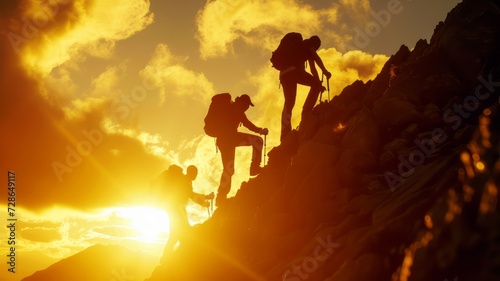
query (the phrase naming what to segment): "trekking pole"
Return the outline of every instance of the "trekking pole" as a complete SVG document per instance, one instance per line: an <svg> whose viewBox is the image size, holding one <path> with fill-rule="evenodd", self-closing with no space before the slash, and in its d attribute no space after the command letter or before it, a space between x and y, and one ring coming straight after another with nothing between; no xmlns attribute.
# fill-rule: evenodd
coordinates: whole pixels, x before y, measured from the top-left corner
<svg viewBox="0 0 500 281"><path fill-rule="evenodd" d="M264 135L264 155L263 157L264 161L264 165L262 166L265 166L266 162L266 141L267 135Z"/></svg>
<svg viewBox="0 0 500 281"><path fill-rule="evenodd" d="M321 90L319 98L320 104L322 100L322 98L323 90L322 92ZM324 77L324 75L322 72L321 85L323 84Z"/></svg>
<svg viewBox="0 0 500 281"><path fill-rule="evenodd" d="M330 88L329 79L331 78L327 78L327 85L328 97L328 101L330 101Z"/></svg>

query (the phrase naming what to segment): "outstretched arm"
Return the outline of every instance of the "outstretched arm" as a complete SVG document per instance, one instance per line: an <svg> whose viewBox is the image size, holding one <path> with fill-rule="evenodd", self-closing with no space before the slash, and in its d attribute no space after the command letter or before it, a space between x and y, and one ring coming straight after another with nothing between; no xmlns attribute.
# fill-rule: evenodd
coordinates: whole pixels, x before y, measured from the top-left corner
<svg viewBox="0 0 500 281"><path fill-rule="evenodd" d="M309 59L308 62L310 69L312 75L319 80L319 76L316 68L314 59Z"/></svg>
<svg viewBox="0 0 500 281"><path fill-rule="evenodd" d="M258 127L249 120L246 116L247 115L243 115L242 122L243 126L256 133L261 134L267 135L268 131L267 129Z"/></svg>
<svg viewBox="0 0 500 281"><path fill-rule="evenodd" d="M213 193L206 195L194 192L193 191L190 197L193 201L194 202L204 207L206 207L210 206L210 204L207 200L213 199L214 198L214 194Z"/></svg>
<svg viewBox="0 0 500 281"><path fill-rule="evenodd" d="M310 62L312 60L319 66L323 73L327 78L328 80L331 76L331 73L327 71L327 70L324 65L321 58L319 56L316 51L313 51L313 55L311 60L309 61L311 68L311 72L313 71L312 69L314 64ZM315 67L314 66L314 71L316 71ZM316 74L317 76L317 71ZM314 73L313 74L314 76Z"/></svg>

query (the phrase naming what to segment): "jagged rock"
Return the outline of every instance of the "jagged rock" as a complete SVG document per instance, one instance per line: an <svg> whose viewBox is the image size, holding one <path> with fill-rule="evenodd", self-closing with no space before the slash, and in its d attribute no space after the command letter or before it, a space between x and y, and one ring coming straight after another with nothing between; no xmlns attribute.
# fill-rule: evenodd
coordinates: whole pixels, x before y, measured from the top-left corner
<svg viewBox="0 0 500 281"><path fill-rule="evenodd" d="M299 134L297 130L292 130L287 136L283 142L279 146L274 148L268 153L269 159L268 166L277 167L288 167L291 161L291 159L296 153L298 149L299 145Z"/></svg>
<svg viewBox="0 0 500 281"><path fill-rule="evenodd" d="M419 127L418 124L414 123L409 126L404 130L401 132L401 136L405 139L409 139L407 140L413 139L416 137L419 131Z"/></svg>
<svg viewBox="0 0 500 281"><path fill-rule="evenodd" d="M381 71L373 81L369 90L363 99L363 104L369 108L372 109L375 103L386 91L390 84L391 78L394 75L391 75L391 70L400 65L408 58L410 54L410 50L406 46L402 45L396 54L389 59L384 66Z"/></svg>
<svg viewBox="0 0 500 281"><path fill-rule="evenodd" d="M464 92L464 88L460 81L450 72L447 70L437 74L427 77L423 82L423 86L420 92L421 94L422 103L425 104L433 103L441 107L451 99L455 96L459 96Z"/></svg>
<svg viewBox="0 0 500 281"><path fill-rule="evenodd" d="M333 165L337 160L339 156L339 152L337 147L310 141L304 144L292 161L292 164L287 172L285 184L285 190L292 195L290 206L293 214L304 215L305 211L312 209L314 205L328 194L337 186L335 174L331 173Z"/></svg>
<svg viewBox="0 0 500 281"><path fill-rule="evenodd" d="M370 109L364 107L356 116L351 125L347 126L347 131L345 135L342 140L341 146L342 150L351 149L355 149L368 152L378 156L381 144L381 139L379 125L374 118L373 114Z"/></svg>
<svg viewBox="0 0 500 281"><path fill-rule="evenodd" d="M325 144L334 145L338 145L343 136L345 132L345 130L341 129L339 129L339 125L335 126L330 125L326 125L319 129L312 139L314 141L316 141Z"/></svg>
<svg viewBox="0 0 500 281"><path fill-rule="evenodd" d="M390 152L397 153L408 147L409 140L402 138L396 138L394 139L388 143L385 144L382 149L383 152Z"/></svg>
<svg viewBox="0 0 500 281"><path fill-rule="evenodd" d="M422 57L423 57L429 46L428 42L424 39L419 39L415 45L415 46L407 60L406 63L410 64L414 63L420 59Z"/></svg>
<svg viewBox="0 0 500 281"><path fill-rule="evenodd" d="M314 113L304 113L301 121L299 127L299 142L302 142L311 139L320 127L321 126L319 117L318 116L313 114Z"/></svg>
<svg viewBox="0 0 500 281"><path fill-rule="evenodd" d="M480 0L478 1L465 1L459 4L454 12L450 13L443 25L431 38L431 43L437 52L444 57L457 77L462 81L464 85L474 87L477 83L476 77L483 65L488 59L492 53L498 51L498 26L500 26L500 11L498 1Z"/></svg>
<svg viewBox="0 0 500 281"><path fill-rule="evenodd" d="M378 100L373 107L373 113L379 125L384 128L391 128L399 131L414 123L419 124L424 118L421 112L418 111L416 105L408 101L404 96L398 95L389 95L389 93Z"/></svg>
<svg viewBox="0 0 500 281"><path fill-rule="evenodd" d="M378 280L379 277L380 279L382 260L378 255L372 254L366 254L361 257L355 261L347 261L343 267L335 274L328 278L324 281L341 281L364 280Z"/></svg>
<svg viewBox="0 0 500 281"><path fill-rule="evenodd" d="M342 124L346 122L347 119L351 117L363 107L362 100L365 95L370 88L372 83L370 81L365 84L363 81L357 80L352 84L348 86L338 95L333 97L333 98L329 104L330 109L328 111L325 120L328 124L336 125L340 123Z"/></svg>
<svg viewBox="0 0 500 281"><path fill-rule="evenodd" d="M392 151L384 151L380 156L378 160L378 163L379 167L383 170L387 170L397 165L397 154Z"/></svg>
<svg viewBox="0 0 500 281"><path fill-rule="evenodd" d="M432 129L441 127L443 121L439 107L436 104L432 103L428 103L424 108L424 121L422 121L420 128L423 129Z"/></svg>
<svg viewBox="0 0 500 281"><path fill-rule="evenodd" d="M351 186L355 181L360 179L361 175L368 172L375 168L377 164L377 159L374 153L356 149L347 149L343 150L337 163L335 169L338 179L342 185Z"/></svg>

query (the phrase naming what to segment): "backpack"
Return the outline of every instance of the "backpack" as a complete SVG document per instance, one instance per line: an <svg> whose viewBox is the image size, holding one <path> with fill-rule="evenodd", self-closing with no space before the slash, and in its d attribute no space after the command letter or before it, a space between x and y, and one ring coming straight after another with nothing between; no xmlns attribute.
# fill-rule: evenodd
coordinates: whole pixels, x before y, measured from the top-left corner
<svg viewBox="0 0 500 281"><path fill-rule="evenodd" d="M274 68L281 71L300 62L300 46L303 40L301 33L291 32L284 36L281 40L279 45L276 50L272 54L270 60Z"/></svg>
<svg viewBox="0 0 500 281"><path fill-rule="evenodd" d="M164 171L154 180L152 188L153 188L153 194L155 198L163 200L169 203L175 203L180 201L178 200L185 200L185 193L187 193L183 190L185 187L185 176L182 168L176 165L171 165L168 169Z"/></svg>
<svg viewBox="0 0 500 281"><path fill-rule="evenodd" d="M221 135L225 132L225 128L224 124L226 123L227 115L226 113L231 104L231 95L228 93L221 93L213 96L209 107L208 112L204 120L205 125L204 130L206 134L212 137L217 137Z"/></svg>

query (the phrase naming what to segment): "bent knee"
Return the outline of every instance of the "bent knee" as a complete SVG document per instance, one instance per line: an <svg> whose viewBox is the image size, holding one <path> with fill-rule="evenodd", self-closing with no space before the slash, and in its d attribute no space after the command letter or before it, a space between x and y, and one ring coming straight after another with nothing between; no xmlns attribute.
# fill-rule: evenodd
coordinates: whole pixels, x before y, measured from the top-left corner
<svg viewBox="0 0 500 281"><path fill-rule="evenodd" d="M317 90L321 90L323 87L322 82L318 80L316 84L315 82L311 87L312 89Z"/></svg>
<svg viewBox="0 0 500 281"><path fill-rule="evenodd" d="M252 137L250 141L252 145L258 145L256 146L263 145L263 138L257 135L252 135Z"/></svg>

